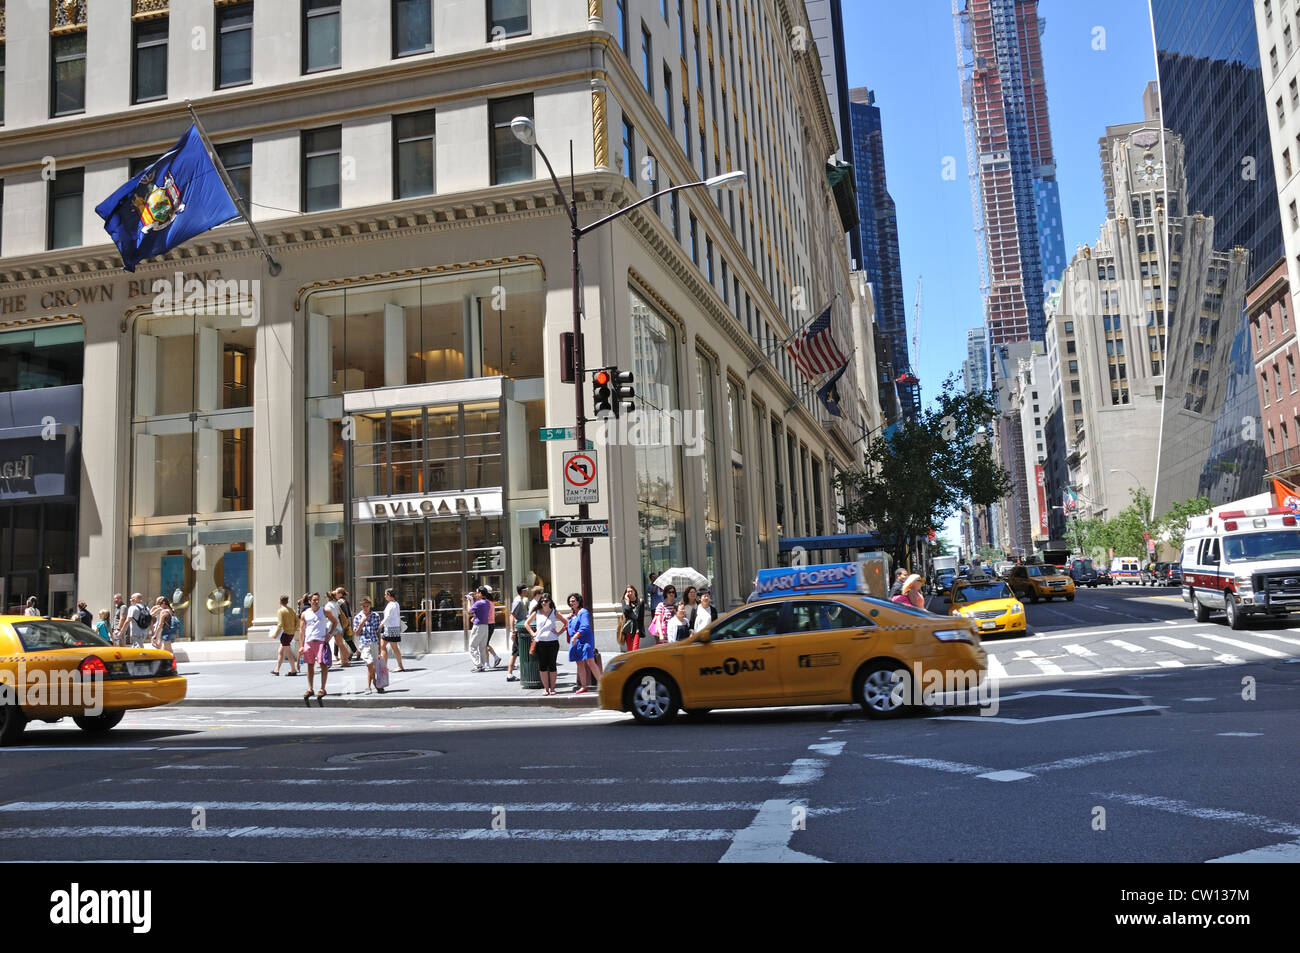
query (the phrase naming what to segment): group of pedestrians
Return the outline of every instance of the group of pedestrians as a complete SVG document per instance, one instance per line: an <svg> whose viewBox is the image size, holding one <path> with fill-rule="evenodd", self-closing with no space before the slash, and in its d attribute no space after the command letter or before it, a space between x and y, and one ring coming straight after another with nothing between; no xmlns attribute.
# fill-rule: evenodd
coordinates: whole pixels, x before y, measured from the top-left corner
<svg viewBox="0 0 1300 953"><path fill-rule="evenodd" d="M400 646L401 640L400 605L392 588L384 591L385 606L383 612L375 611L369 596L362 596L356 614L351 611L346 590L341 586L327 593L329 600L322 604L320 592L304 593L295 609L290 607L290 595L281 595L274 635L279 638L280 645L272 675L279 676L281 666L287 661L290 667L289 676L296 676L303 665L307 671L307 688L303 700L326 698L328 673L336 655L342 668L350 667L355 657L367 666L366 694L385 692L389 681L387 658L391 650L399 672L405 672ZM320 689L315 689L315 676L318 665L320 669Z"/></svg>
<svg viewBox="0 0 1300 953"><path fill-rule="evenodd" d="M561 634L565 635L569 650L568 659L576 664L577 684L573 694L584 694L597 686L602 673L601 659L595 644L595 635L591 615L579 593L571 593L567 599L568 613L558 607L550 593L539 587L530 588L520 585L509 614L513 622L511 641L511 658L507 673L507 681L519 680L513 673L519 653L519 639L523 634L530 637L529 654L536 658L544 695L557 695L558 661Z"/></svg>
<svg viewBox="0 0 1300 953"><path fill-rule="evenodd" d="M619 644L626 651L634 651L640 648L643 641L653 638L655 644L684 640L708 626L717 616L717 611L712 605L712 593L708 590L699 590L694 586L688 586L679 601L675 585L668 584L662 591L662 599L654 609L648 631L645 624L646 606L635 586L627 585L621 605L622 619L619 632Z"/></svg>

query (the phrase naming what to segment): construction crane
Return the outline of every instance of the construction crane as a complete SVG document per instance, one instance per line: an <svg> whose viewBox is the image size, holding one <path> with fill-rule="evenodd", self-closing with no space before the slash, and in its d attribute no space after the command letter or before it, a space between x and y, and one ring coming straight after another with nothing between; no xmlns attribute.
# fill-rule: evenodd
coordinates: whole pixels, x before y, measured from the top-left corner
<svg viewBox="0 0 1300 953"><path fill-rule="evenodd" d="M922 312L922 276L918 275L917 289L913 312L913 320L909 351L910 365L909 371L901 375L896 379L896 383L903 383L913 385L920 383L916 372L919 370L919 336Z"/></svg>

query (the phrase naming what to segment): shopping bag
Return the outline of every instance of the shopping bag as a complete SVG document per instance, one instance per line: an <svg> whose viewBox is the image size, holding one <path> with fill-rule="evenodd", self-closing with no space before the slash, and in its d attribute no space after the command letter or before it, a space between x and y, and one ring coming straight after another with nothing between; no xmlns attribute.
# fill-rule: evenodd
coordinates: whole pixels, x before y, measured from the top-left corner
<svg viewBox="0 0 1300 953"><path fill-rule="evenodd" d="M374 664L374 670L375 674L374 683L377 688L387 688L390 680L386 659L382 654L376 660Z"/></svg>

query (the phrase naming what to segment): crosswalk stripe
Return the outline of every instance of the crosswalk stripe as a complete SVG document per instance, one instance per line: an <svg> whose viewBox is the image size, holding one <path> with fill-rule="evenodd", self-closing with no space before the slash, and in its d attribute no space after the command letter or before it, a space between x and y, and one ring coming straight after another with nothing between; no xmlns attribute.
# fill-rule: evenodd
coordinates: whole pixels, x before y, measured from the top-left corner
<svg viewBox="0 0 1300 953"><path fill-rule="evenodd" d="M1001 679L1007 677L1007 672L1005 668L995 655L989 654L987 658L988 677L991 679Z"/></svg>
<svg viewBox="0 0 1300 953"><path fill-rule="evenodd" d="M1069 653L1081 657L1096 657L1096 654L1082 645L1074 644L1069 644L1062 647Z"/></svg>
<svg viewBox="0 0 1300 953"><path fill-rule="evenodd" d="M1144 654L1148 651L1144 647L1119 639L1106 640L1108 644L1113 645L1128 652L1139 654Z"/></svg>
<svg viewBox="0 0 1300 953"><path fill-rule="evenodd" d="M1178 648L1202 651L1213 651L1207 647L1188 642L1169 636L1152 636L1153 641L1158 641Z"/></svg>
<svg viewBox="0 0 1300 953"><path fill-rule="evenodd" d="M739 831L732 829L531 829L511 828L496 830L485 828L358 828L332 827L326 832L319 825L310 827L250 827L227 829L212 828L202 831L180 829L175 826L120 826L76 826L29 827L8 829L3 832L6 839L63 839L97 837L143 837L207 839L249 838L270 839L311 839L330 838L417 840L519 840L639 842L705 842L733 840Z"/></svg>
<svg viewBox="0 0 1300 953"><path fill-rule="evenodd" d="M653 802L642 803L620 802L582 804L574 802L383 802L366 802L218 801L206 800L202 806L208 811L305 812L322 812L345 808L353 811L419 813L477 813L490 814L494 811L542 813L588 811L610 812L721 811L757 811L762 803L706 801L691 803ZM0 805L0 813L23 813L53 811L106 810L116 811L173 810L191 811L192 801L141 800L137 801L18 801Z"/></svg>
<svg viewBox="0 0 1300 953"><path fill-rule="evenodd" d="M1044 674L1053 675L1064 674L1064 670L1057 664L1041 657L1031 650L1021 650L1016 653L1016 661L1026 661L1034 665Z"/></svg>
<svg viewBox="0 0 1300 953"><path fill-rule="evenodd" d="M1196 633L1197 637L1205 638L1268 657L1281 658L1288 657L1285 653L1244 641L1223 636L1204 633Z"/></svg>
<svg viewBox="0 0 1300 953"><path fill-rule="evenodd" d="M240 784L348 786L386 786L419 785L497 787L572 784L572 778L554 778L534 777L521 779L409 778L387 779L329 778L255 778L251 777L219 778L179 778L168 781L170 785L203 785L209 787L219 784ZM644 787L659 785L736 784L774 783L783 780L778 776L753 776L748 777L628 778L582 778L582 785L635 785ZM114 785L131 784L158 784L156 777L113 779L106 782Z"/></svg>
<svg viewBox="0 0 1300 953"><path fill-rule="evenodd" d="M1252 638L1263 638L1282 642L1298 646L1300 646L1300 640L1262 632L1251 632Z"/></svg>
<svg viewBox="0 0 1300 953"><path fill-rule="evenodd" d="M1177 660L1157 660L1156 664L1161 667L1168 668L1173 668L1184 667L1184 663Z"/></svg>

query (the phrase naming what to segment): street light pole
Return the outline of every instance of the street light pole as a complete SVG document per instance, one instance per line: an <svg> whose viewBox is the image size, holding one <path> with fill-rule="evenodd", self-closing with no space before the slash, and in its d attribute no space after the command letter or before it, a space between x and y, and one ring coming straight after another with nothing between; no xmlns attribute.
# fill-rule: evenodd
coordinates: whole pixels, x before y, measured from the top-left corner
<svg viewBox="0 0 1300 953"><path fill-rule="evenodd" d="M571 244L571 266L574 367L575 439L579 450L586 450L586 426L584 388L586 381L585 356L581 323L581 307L579 241L582 236L608 222L666 194L694 187L727 188L737 186L747 177L744 171L729 172L700 181L672 186L626 206L585 226L578 224L576 189L571 181L570 195L566 196L547 156L538 143L534 123L530 118L520 116L511 121L511 131L520 142L531 147L541 156L569 217ZM580 589L584 607L593 613L590 538L579 537ZM579 506L579 519L589 519L589 505L582 502Z"/></svg>

